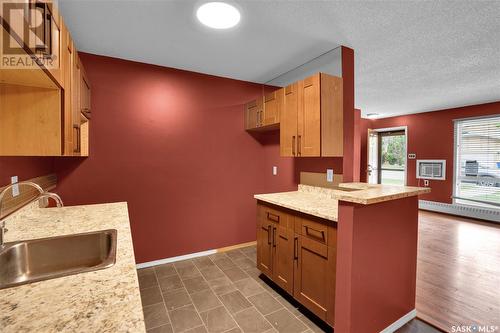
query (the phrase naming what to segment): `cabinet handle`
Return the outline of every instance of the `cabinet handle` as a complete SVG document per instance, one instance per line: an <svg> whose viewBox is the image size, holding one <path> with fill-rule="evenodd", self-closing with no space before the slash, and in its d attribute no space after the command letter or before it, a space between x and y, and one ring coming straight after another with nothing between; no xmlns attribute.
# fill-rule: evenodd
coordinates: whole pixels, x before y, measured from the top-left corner
<svg viewBox="0 0 500 333"><path fill-rule="evenodd" d="M271 213L269 211L267 214L267 219L275 222L279 223L279 216Z"/></svg>
<svg viewBox="0 0 500 333"><path fill-rule="evenodd" d="M261 127L263 122L262 119L263 118L262 115L263 111L260 111L260 125Z"/></svg>
<svg viewBox="0 0 500 333"><path fill-rule="evenodd" d="M258 128L259 124L259 112L261 111L257 111L256 116L256 125Z"/></svg>
<svg viewBox="0 0 500 333"><path fill-rule="evenodd" d="M297 148L298 154L296 155L301 156L301 135L298 135L297 142Z"/></svg>
<svg viewBox="0 0 500 333"><path fill-rule="evenodd" d="M273 227L272 243L272 246L275 247L276 247L276 227Z"/></svg>
<svg viewBox="0 0 500 333"><path fill-rule="evenodd" d="M325 240L325 232L312 228L308 226L304 226L306 230L305 230L307 235L324 240ZM321 236L319 237L316 235L310 233L309 230L311 230L317 233L321 234Z"/></svg>
<svg viewBox="0 0 500 333"><path fill-rule="evenodd" d="M268 225L268 230L267 228L268 234L268 245L271 245L271 225Z"/></svg>
<svg viewBox="0 0 500 333"><path fill-rule="evenodd" d="M292 155L295 156L295 136L292 136Z"/></svg>
<svg viewBox="0 0 500 333"><path fill-rule="evenodd" d="M298 260L298 237L294 237L294 260Z"/></svg>

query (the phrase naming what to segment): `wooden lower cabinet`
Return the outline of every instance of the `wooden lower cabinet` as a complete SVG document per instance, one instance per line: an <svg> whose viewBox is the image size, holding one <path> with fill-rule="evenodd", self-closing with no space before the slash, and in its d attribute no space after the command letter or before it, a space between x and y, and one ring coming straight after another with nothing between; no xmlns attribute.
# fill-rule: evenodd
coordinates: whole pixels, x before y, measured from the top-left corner
<svg viewBox="0 0 500 333"><path fill-rule="evenodd" d="M257 268L312 312L333 327L334 323L335 294L336 242L336 223L307 216L301 213L258 202L257 238Z"/></svg>
<svg viewBox="0 0 500 333"><path fill-rule="evenodd" d="M272 278L272 270L273 266L272 253L273 248L272 245L272 227L273 227L271 223L258 223L257 232L257 242L259 245L257 248L257 267L259 270L270 278Z"/></svg>
<svg viewBox="0 0 500 333"><path fill-rule="evenodd" d="M293 268L293 261L289 258L293 258L294 244L294 233L292 229L286 228L279 226L273 226L273 269L272 280L290 294L293 294L294 279Z"/></svg>

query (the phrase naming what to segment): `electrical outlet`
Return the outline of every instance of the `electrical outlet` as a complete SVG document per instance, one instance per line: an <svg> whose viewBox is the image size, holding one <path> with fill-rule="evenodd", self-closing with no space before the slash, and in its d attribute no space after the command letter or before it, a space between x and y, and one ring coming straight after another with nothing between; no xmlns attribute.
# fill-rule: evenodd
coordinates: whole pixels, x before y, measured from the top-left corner
<svg viewBox="0 0 500 333"><path fill-rule="evenodd" d="M424 182L424 186L428 187L429 185L429 180L425 179Z"/></svg>
<svg viewBox="0 0 500 333"><path fill-rule="evenodd" d="M416 159L416 154L414 153L409 153L408 155L408 159Z"/></svg>
<svg viewBox="0 0 500 333"><path fill-rule="evenodd" d="M18 176L12 176L11 179L11 184L16 184L12 188L12 196L15 197L19 195L19 185L16 183L18 183Z"/></svg>
<svg viewBox="0 0 500 333"><path fill-rule="evenodd" d="M278 171L278 170L277 166L273 166L272 171L272 173L275 177L277 175Z"/></svg>
<svg viewBox="0 0 500 333"><path fill-rule="evenodd" d="M333 182L334 174L333 169L327 169L327 182Z"/></svg>

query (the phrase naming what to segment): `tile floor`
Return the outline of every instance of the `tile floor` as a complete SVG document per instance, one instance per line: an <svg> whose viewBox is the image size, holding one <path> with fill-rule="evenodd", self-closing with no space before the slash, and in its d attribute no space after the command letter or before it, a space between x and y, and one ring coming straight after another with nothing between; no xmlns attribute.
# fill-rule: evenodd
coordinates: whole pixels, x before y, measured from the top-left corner
<svg viewBox="0 0 500 333"><path fill-rule="evenodd" d="M138 270L140 288L147 333L184 332L250 332L254 333L267 332L293 333L308 332L332 332L330 328L301 306L266 278L261 278L260 273L256 268L256 247L252 246L223 253ZM412 326L400 332L416 332Z"/></svg>
<svg viewBox="0 0 500 333"><path fill-rule="evenodd" d="M256 247L253 246L184 261L147 268L138 270L139 281L146 325L148 333L183 332L298 332L322 332L325 331L298 310L298 304L292 304L286 295L280 293L259 277L260 273L256 268Z"/></svg>

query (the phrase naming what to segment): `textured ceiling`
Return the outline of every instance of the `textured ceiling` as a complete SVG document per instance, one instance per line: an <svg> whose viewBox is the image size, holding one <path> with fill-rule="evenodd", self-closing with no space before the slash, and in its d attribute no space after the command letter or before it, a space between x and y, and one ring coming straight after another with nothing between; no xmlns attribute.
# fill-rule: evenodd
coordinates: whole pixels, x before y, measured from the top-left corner
<svg viewBox="0 0 500 333"><path fill-rule="evenodd" d="M341 44L354 48L356 59L356 106L366 113L379 113L384 116L420 112L500 100L500 1L256 1L235 1L242 11L242 23L231 31L216 31L203 27L195 20L194 11L199 1L181 0L103 1L59 0L59 5L78 47L82 51L256 82L265 82Z"/></svg>

